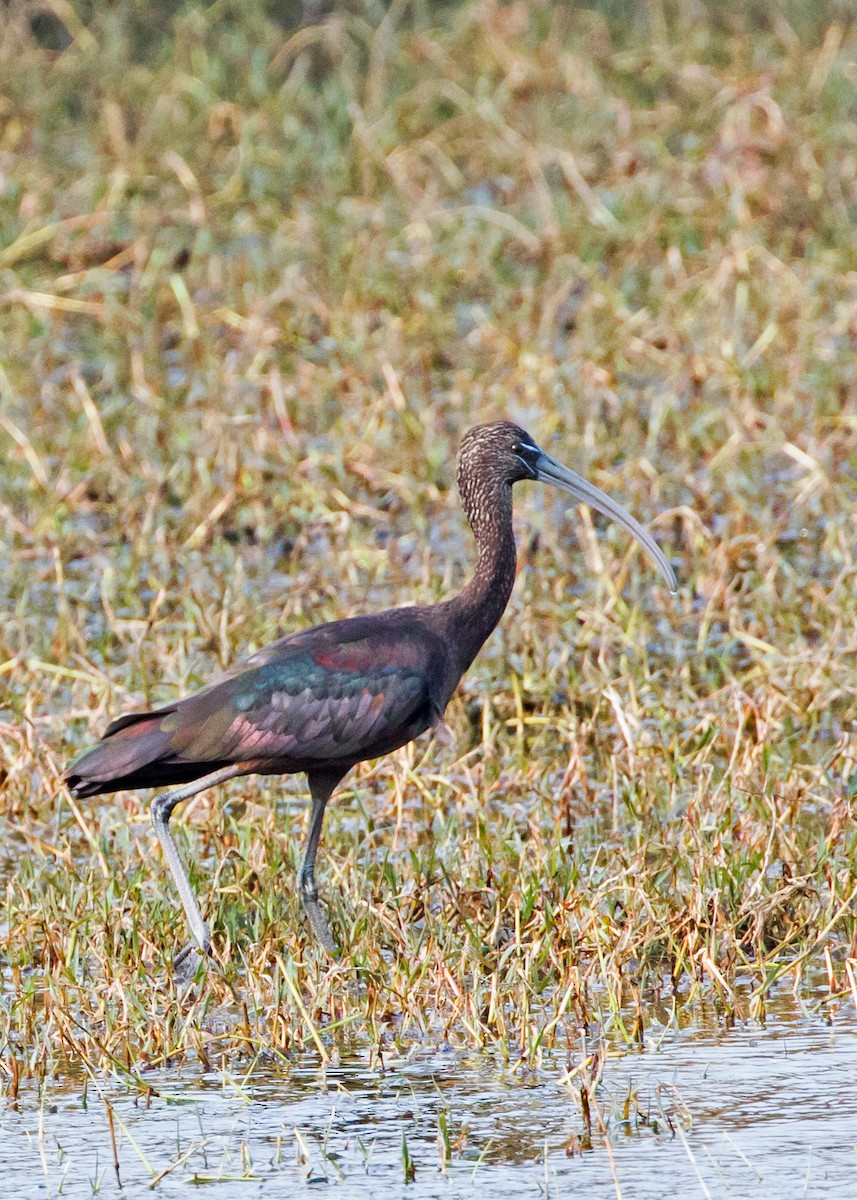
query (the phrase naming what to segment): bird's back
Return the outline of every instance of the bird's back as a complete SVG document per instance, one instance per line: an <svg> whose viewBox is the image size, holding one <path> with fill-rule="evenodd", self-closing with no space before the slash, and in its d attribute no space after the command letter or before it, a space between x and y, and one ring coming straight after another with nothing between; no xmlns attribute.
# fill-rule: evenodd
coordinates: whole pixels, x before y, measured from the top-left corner
<svg viewBox="0 0 857 1200"><path fill-rule="evenodd" d="M123 716L109 726L102 741L75 760L66 779L78 796L187 782L230 764L246 764L247 773L288 773L341 764L343 772L357 761L382 755L414 738L440 717L450 692L449 645L431 628L430 609L402 608L367 617L349 618L295 633L267 646L215 682L181 700L152 711Z"/></svg>

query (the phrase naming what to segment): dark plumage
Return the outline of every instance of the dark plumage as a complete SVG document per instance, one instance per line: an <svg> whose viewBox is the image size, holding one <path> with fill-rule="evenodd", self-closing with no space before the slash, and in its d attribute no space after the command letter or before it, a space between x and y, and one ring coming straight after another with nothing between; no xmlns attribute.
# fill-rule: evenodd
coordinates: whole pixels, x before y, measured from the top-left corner
<svg viewBox="0 0 857 1200"><path fill-rule="evenodd" d="M196 944L208 951L210 939L167 825L176 804L205 788L238 775L307 773L313 804L309 837L300 876L301 896L315 933L329 951L335 947L317 901L314 864L326 801L353 764L385 754L410 741L439 721L457 684L504 611L515 579L515 546L512 527L512 484L527 479L548 481L621 522L652 555L673 591L676 578L656 543L619 504L544 454L525 431L507 421L472 428L464 437L459 457L458 487L479 551L472 581L455 597L438 605L397 608L379 614L338 621L289 635L261 650L218 681L181 700L152 711L122 716L108 727L102 741L76 758L65 779L75 795L85 796L144 787L176 786L178 790L156 797L152 805L153 821L183 902Z"/></svg>

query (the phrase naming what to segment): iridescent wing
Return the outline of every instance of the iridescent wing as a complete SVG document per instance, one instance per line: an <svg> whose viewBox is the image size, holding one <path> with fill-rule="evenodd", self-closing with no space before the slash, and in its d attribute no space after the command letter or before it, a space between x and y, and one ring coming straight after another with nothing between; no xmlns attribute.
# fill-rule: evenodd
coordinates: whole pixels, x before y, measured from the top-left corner
<svg viewBox="0 0 857 1200"><path fill-rule="evenodd" d="M366 637L336 642L332 625L287 638L250 659L243 670L180 702L160 722L161 731L170 735L170 751L178 760L232 762L259 760L303 762L355 761L381 753L414 737L432 723L430 674L423 661L426 652L407 641Z"/></svg>

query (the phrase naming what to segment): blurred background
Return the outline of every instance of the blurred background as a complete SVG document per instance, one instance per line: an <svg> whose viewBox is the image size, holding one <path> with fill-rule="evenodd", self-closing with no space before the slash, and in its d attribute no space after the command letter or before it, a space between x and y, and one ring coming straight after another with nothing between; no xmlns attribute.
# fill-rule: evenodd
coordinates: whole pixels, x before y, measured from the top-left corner
<svg viewBox="0 0 857 1200"><path fill-rule="evenodd" d="M170 3L3 0L0 22L0 873L6 892L3 1086L48 1079L79 1097L81 1065L176 1061L253 1046L343 1054L337 1022L347 1021L350 1054L372 1058L385 1030L403 1056L433 1037L573 1080L573 1101L549 1122L544 1162L564 1178L568 1138L588 1138L610 1189L610 1121L636 1121L630 1077L604 1064L657 1037L683 1055L682 1029L704 1041L776 1016L813 1051L832 1023L854 1038L857 745L857 31L853 3L604 2ZM195 1015L160 981L181 926L140 795L71 809L59 778L66 761L121 711L180 695L274 636L315 622L444 596L465 581L474 552L454 490L456 446L470 424L507 416L523 424L546 450L614 495L654 531L681 580L673 599L623 532L539 489L516 489L520 575L509 611L448 710L454 747L427 742L357 770L329 818L320 864L335 926L374 984L348 1000L336 970L308 951L292 884L304 822L302 782L241 781L196 805L187 830L232 991L213 977L200 986ZM739 1087L739 1058L726 1058L721 1091L703 1105L659 1099L698 1149ZM815 1132L787 1127L779 1140L744 1146L768 1184L785 1161L802 1180ZM753 1057L731 1137L753 1128L765 1068ZM518 1161L497 1129L460 1149L502 1165ZM845 1179L849 1134L841 1129L814 1160ZM793 1075L766 1089L779 1119L796 1095ZM857 1110L852 1078L835 1102L841 1117ZM429 1131L455 1160L430 1097ZM225 1013L216 1038L198 1014ZM693 1162L676 1142L675 1179ZM578 1051L583 1028L600 1049Z"/></svg>

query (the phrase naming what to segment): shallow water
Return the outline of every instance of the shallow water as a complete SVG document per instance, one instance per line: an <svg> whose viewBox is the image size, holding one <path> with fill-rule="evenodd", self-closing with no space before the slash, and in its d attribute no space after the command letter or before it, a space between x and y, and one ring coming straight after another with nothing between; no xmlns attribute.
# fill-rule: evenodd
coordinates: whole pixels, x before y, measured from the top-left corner
<svg viewBox="0 0 857 1200"><path fill-rule="evenodd" d="M768 1200L857 1194L857 1019L848 1006L832 1022L800 1010L789 997L763 1027L749 1024L725 1030L714 1022L681 1030L650 1030L649 1045L641 1051L609 1057L596 1101L607 1128L590 1149L580 1149L585 1132L576 1093L561 1082L564 1062L535 1073L518 1074L484 1056L464 1055L448 1047L434 1048L380 1071L358 1054L323 1072L308 1056L294 1065L258 1068L248 1075L193 1072L153 1073L146 1078L161 1095L149 1105L111 1089L123 1192L117 1188L105 1107L93 1085L45 1092L42 1101L22 1091L19 1110L0 1115L0 1175L4 1197L150 1195L153 1176L165 1171L153 1194L184 1196L193 1182L221 1200L258 1194L310 1194L332 1187L342 1196L479 1197L586 1195L590 1197L763 1196ZM445 1121L452 1156L442 1170L439 1129ZM413 1182L406 1182L403 1143L414 1167ZM622 1120L629 1094L631 1118Z"/></svg>

